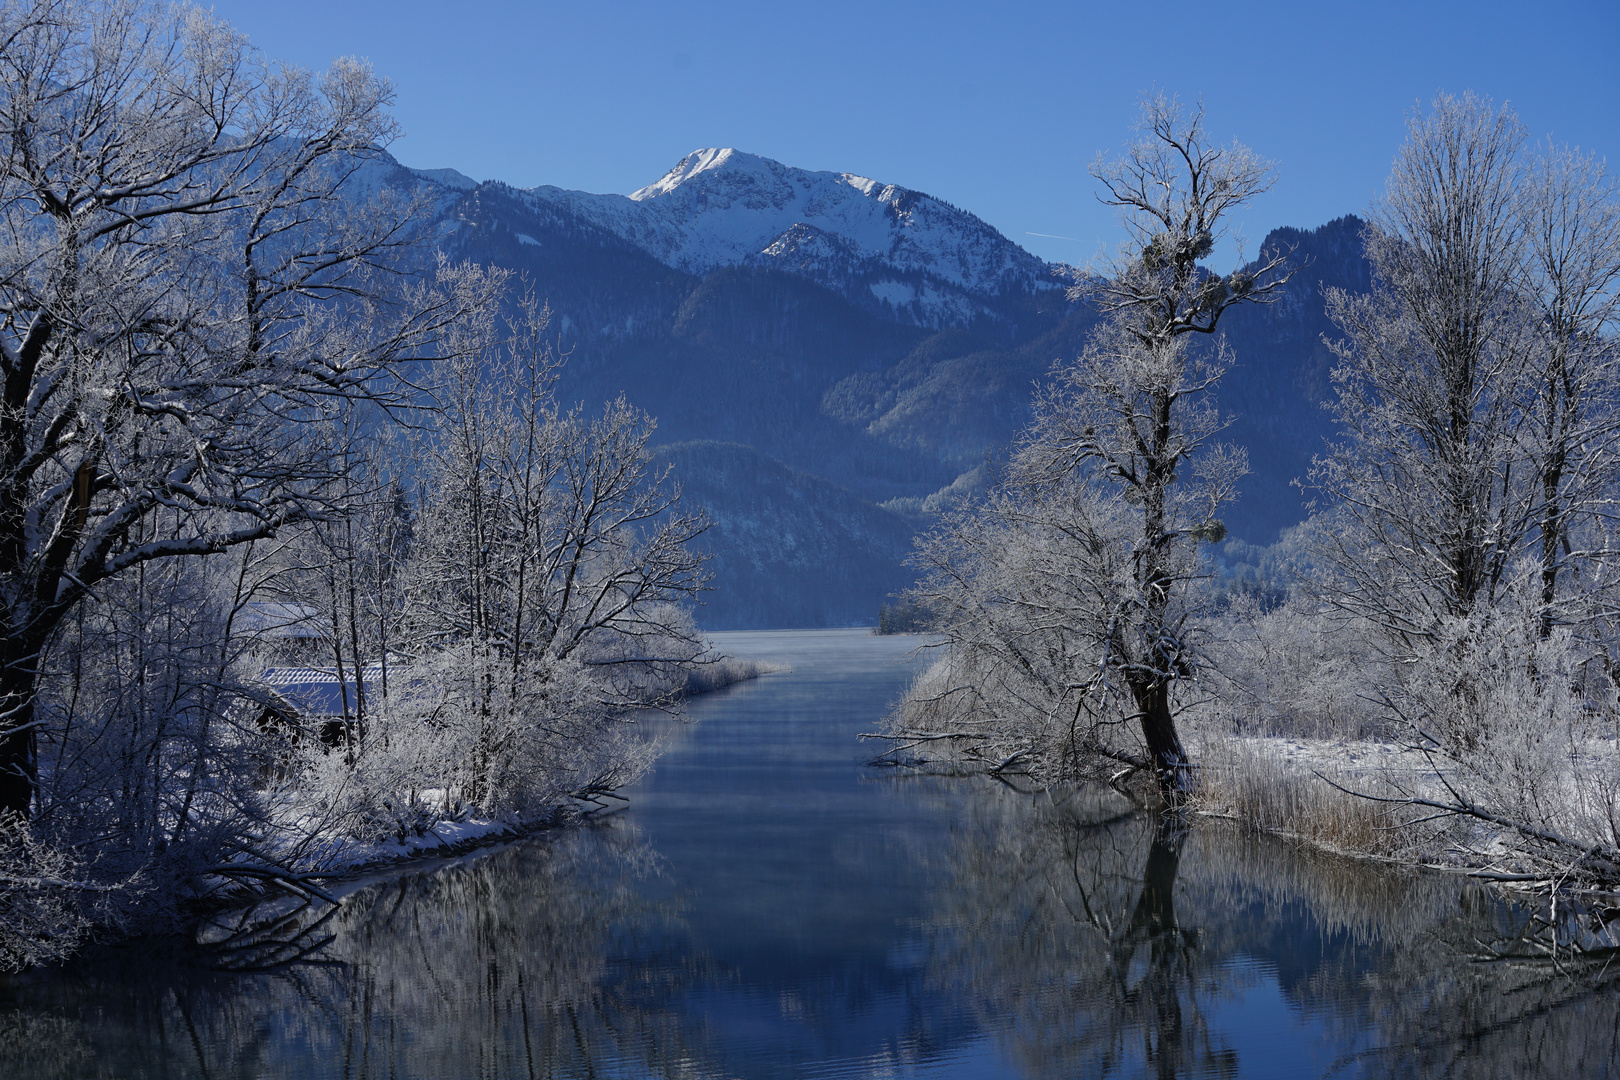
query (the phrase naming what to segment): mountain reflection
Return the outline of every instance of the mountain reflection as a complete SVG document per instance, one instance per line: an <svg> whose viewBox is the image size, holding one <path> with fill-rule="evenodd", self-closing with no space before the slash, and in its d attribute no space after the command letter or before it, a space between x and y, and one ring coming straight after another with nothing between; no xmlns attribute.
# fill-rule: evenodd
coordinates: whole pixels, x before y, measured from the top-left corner
<svg viewBox="0 0 1620 1080"><path fill-rule="evenodd" d="M1528 1075L1611 1076L1620 1068L1620 972L1599 962L1554 964L1526 939L1528 913L1458 879L1337 858L1222 825L1120 812L1107 794L1081 792L1061 801L1044 797L987 799L958 834L949 886L933 919L930 970L941 991L971 998L979 1021L1026 1077L1162 1077L1276 1075L1499 1077ZM1259 1006L1280 996L1286 1016Z"/></svg>

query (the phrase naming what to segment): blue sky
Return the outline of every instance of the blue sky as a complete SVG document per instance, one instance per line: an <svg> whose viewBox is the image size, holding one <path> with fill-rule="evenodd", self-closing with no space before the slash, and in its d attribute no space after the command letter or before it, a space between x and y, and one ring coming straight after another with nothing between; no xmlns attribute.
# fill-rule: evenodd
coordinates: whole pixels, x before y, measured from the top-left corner
<svg viewBox="0 0 1620 1080"><path fill-rule="evenodd" d="M215 0L214 9L273 57L320 69L340 54L366 57L398 86L396 113L408 133L393 150L409 166L456 168L476 178L624 193L653 181L693 148L730 145L806 168L848 171L922 190L972 211L1045 259L1083 263L1120 238L1112 211L1097 204L1086 166L1126 142L1141 94L1154 88L1205 101L1210 130L1277 161L1279 182L1237 222L1253 247L1276 225L1312 226L1364 207L1379 194L1411 108L1441 89L1511 100L1533 133L1583 145L1620 163L1620 7L1618 0L1326 2L902 3L567 3L286 0Z"/></svg>

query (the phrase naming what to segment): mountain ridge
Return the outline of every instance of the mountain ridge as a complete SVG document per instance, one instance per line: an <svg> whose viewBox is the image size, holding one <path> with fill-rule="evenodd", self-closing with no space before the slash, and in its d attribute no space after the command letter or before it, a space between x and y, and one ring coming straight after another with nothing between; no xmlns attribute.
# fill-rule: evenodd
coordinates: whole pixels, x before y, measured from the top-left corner
<svg viewBox="0 0 1620 1080"><path fill-rule="evenodd" d="M552 307L561 349L570 355L557 390L562 401L590 406L621 395L658 419L657 444L695 444L673 458L693 498L740 527L716 530L716 564L739 571L739 588L698 614L703 625L768 625L772 605L801 626L816 618L847 622L861 606L874 613L890 583L906 576L892 542L873 547L839 524L838 514L920 528L960 496L972 496L1027 423L1034 384L1082 350L1099 314L1068 298L1051 268L978 219L952 208L953 221L1029 273L1003 290L993 274L982 289L947 280L914 257L931 242L934 267L965 251L958 231L907 231L918 215L949 204L847 173L809 173L751 155L712 153L684 162L632 198L472 181L453 170L395 170L395 183L430 185L435 216L429 224L444 255L516 270ZM1222 322L1238 361L1217 389L1217 405L1234 420L1223 439L1248 446L1253 470L1225 521L1234 536L1264 544L1306 515L1306 494L1297 487L1333 426L1320 406L1330 387L1323 288L1366 289L1369 279L1357 218L1344 217L1314 229L1273 229L1264 246L1294 247L1302 267L1277 304L1237 307ZM783 545L818 551L816 560L762 560L764 522L780 511ZM810 214L809 189L831 193L868 235L847 236L837 213ZM717 221L731 230L678 266L662 259ZM760 459L747 464L720 443L746 447ZM860 574L839 571L839 551ZM748 478L741 487L726 485L723 476ZM886 506L901 517L871 517ZM930 288L933 307L916 302Z"/></svg>
<svg viewBox="0 0 1620 1080"><path fill-rule="evenodd" d="M801 169L730 148L709 148L690 153L660 179L626 196L572 191L548 185L516 190L537 206L550 204L617 235L672 268L699 276L734 264L779 268L836 289L862 306L883 305L897 319L933 329L980 319L1007 322L1006 303L1061 289L1048 264L1023 249L980 218L925 193L849 173Z"/></svg>

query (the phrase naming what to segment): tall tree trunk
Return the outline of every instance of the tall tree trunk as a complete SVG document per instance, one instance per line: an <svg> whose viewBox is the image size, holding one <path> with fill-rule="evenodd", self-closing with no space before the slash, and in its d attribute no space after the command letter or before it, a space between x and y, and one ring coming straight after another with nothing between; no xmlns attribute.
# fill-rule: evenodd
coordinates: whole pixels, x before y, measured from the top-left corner
<svg viewBox="0 0 1620 1080"><path fill-rule="evenodd" d="M1557 594L1557 578L1559 570L1558 547L1562 537L1562 508L1560 496L1564 456L1560 451L1544 466L1543 477L1544 506L1541 524L1541 592L1540 637L1544 640L1550 637L1554 624L1554 606Z"/></svg>
<svg viewBox="0 0 1620 1080"><path fill-rule="evenodd" d="M1167 487L1172 481L1179 456L1172 446L1171 397L1162 389L1153 394L1150 435L1143 488L1143 524L1140 586L1147 613L1142 629L1151 652L1140 659L1153 670L1153 675L1139 674L1129 680L1145 742L1150 754L1161 794L1170 806L1180 806L1192 789L1188 757L1180 741L1170 703L1171 680L1180 674L1181 657L1163 655L1159 649L1165 638L1173 580L1165 565L1167 550L1173 541L1166 514Z"/></svg>
<svg viewBox="0 0 1620 1080"><path fill-rule="evenodd" d="M1545 428L1547 444L1540 469L1543 501L1541 521L1541 593L1540 638L1549 639L1553 628L1559 566L1558 549L1564 533L1562 486L1569 455L1574 416L1580 406L1569 384L1567 358L1564 345L1555 342L1545 378L1546 386Z"/></svg>
<svg viewBox="0 0 1620 1080"><path fill-rule="evenodd" d="M1142 680L1131 681L1131 689L1138 712L1141 731L1151 759L1161 794L1171 806L1180 806L1192 792L1191 766L1178 734L1170 701L1170 686L1166 680Z"/></svg>
<svg viewBox="0 0 1620 1080"><path fill-rule="evenodd" d="M37 787L37 734L33 725L37 684L37 652L33 650L7 650L9 662L0 669L0 815L13 815L25 819L31 816L33 798ZM32 655L17 655L25 651Z"/></svg>

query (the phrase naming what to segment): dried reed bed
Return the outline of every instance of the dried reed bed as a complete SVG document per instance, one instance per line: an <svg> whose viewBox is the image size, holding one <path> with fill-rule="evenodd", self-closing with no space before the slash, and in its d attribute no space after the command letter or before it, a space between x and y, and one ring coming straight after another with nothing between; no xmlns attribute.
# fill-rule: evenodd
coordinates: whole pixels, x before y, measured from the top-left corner
<svg viewBox="0 0 1620 1080"><path fill-rule="evenodd" d="M1410 823L1415 816L1408 807L1376 801L1376 797L1399 797L1410 790L1415 774L1408 771L1397 781L1385 769L1335 763L1305 763L1285 758L1263 739L1212 739L1202 751L1198 803L1202 812L1235 819L1258 830L1303 840L1335 852L1407 861L1435 862L1444 856L1453 827L1438 822Z"/></svg>
<svg viewBox="0 0 1620 1080"><path fill-rule="evenodd" d="M764 661L726 657L712 662L702 663L687 672L686 682L682 696L689 697L714 691L737 683L754 679L764 675L791 670L790 666Z"/></svg>

